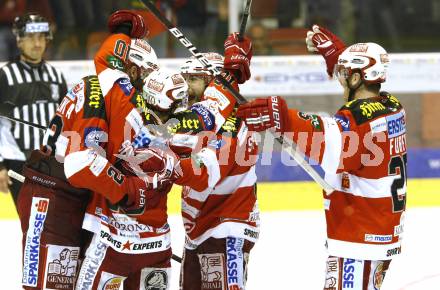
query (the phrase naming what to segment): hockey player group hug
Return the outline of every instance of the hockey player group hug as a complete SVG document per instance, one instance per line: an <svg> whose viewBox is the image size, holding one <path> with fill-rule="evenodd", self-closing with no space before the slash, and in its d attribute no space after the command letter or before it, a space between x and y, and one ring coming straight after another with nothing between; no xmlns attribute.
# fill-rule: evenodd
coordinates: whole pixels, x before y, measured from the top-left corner
<svg viewBox="0 0 440 290"><path fill-rule="evenodd" d="M82 78L63 98L48 127L41 150L34 151L23 169L25 179L19 195L18 209L23 233L23 273L22 284L24 289L169 289L172 257L170 231L167 221L167 195L174 184L181 185L181 212L186 235L181 267L180 288L185 290L226 289L245 289L249 255L259 236L259 215L255 166L258 154L257 132L269 130L297 141L300 131L319 138L309 138L302 152L316 159L325 171L325 180L336 190L330 194L324 193L328 252L327 269L323 289L379 290L392 258L399 253L405 206L406 164L405 113L397 98L380 91L380 84L385 81L388 58L386 51L376 43L358 43L348 47L332 33L315 25L305 38L308 49L322 55L326 61L328 74L337 78L344 89L345 104L332 118L307 114L288 108L283 98L276 96L258 99L239 107L233 95L194 56L182 64L180 72L159 67L154 49L147 43L148 27L141 16L132 11L122 10L112 14L108 21L110 35L102 44L94 59L96 74ZM235 90L249 79L252 54L251 40L235 33L228 36L224 44L224 55L206 52L204 56L214 66L222 70L222 75ZM353 132L361 141L351 154L345 154L353 136ZM294 289L287 282L285 289Z"/></svg>

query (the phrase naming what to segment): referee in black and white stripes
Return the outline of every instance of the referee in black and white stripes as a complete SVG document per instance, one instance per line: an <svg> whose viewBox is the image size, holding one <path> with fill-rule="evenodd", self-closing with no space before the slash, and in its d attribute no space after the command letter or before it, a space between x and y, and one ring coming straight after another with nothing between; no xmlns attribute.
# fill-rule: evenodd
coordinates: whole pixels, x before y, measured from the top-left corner
<svg viewBox="0 0 440 290"><path fill-rule="evenodd" d="M29 13L14 20L13 32L16 37L18 47L21 55L15 61L7 63L0 70L0 115L11 117L40 125L47 126L55 111L60 100L67 92L66 82L61 72L42 59L48 43L52 38L52 31L49 23L43 16L33 13ZM43 137L43 132L36 128L16 122L12 122L0 116L0 191L7 192L8 185L16 205L20 184L14 180L9 180L7 173L8 168L21 173L24 162L28 157L31 151L39 148Z"/></svg>

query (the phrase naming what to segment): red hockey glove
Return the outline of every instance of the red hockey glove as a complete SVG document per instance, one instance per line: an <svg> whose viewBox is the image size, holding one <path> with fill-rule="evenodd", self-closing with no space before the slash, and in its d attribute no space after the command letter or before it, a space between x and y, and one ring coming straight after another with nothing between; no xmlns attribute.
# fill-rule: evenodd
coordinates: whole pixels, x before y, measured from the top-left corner
<svg viewBox="0 0 440 290"><path fill-rule="evenodd" d="M110 15L108 22L108 28L111 33L118 31L121 27L125 26L129 28L128 36L132 38L143 38L148 35L149 31L146 25L143 17L135 12L128 10L119 10Z"/></svg>
<svg viewBox="0 0 440 290"><path fill-rule="evenodd" d="M140 178L136 176L126 176L122 184L123 190L126 194L118 204L125 212L129 213L142 212L144 209L147 201L147 197L152 199L152 195L148 188L152 187L144 181L146 180Z"/></svg>
<svg viewBox="0 0 440 290"><path fill-rule="evenodd" d="M317 25L313 25L312 31L308 31L306 39L307 49L311 52L317 52L324 57L327 67L327 72L330 77L332 77L334 68L337 63L339 55L345 50L346 46L338 37L328 30L324 28Z"/></svg>
<svg viewBox="0 0 440 290"><path fill-rule="evenodd" d="M240 106L237 112L237 116L245 121L250 131L264 131L270 128L274 128L275 131L283 133L288 130L288 108L284 99L278 96L272 96L265 98L259 98L246 104Z"/></svg>
<svg viewBox="0 0 440 290"><path fill-rule="evenodd" d="M153 190L159 193L167 193L176 179L181 175L180 162L176 155L169 150L166 152L158 148L141 148L134 151L134 156L128 158L121 163L124 173L137 176L144 179L148 184L148 189Z"/></svg>
<svg viewBox="0 0 440 290"><path fill-rule="evenodd" d="M248 37L244 36L242 41L238 41L238 33L234 33L229 35L224 44L224 69L227 70L232 71L237 78L238 83L241 84L248 80L251 76L250 69L250 63L252 56L252 45L251 41Z"/></svg>

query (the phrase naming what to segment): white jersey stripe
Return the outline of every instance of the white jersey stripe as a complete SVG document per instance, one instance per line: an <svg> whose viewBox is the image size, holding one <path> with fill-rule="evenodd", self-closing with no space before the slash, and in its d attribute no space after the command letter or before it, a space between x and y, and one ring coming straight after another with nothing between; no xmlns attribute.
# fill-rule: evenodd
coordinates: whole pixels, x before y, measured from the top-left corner
<svg viewBox="0 0 440 290"><path fill-rule="evenodd" d="M107 94L113 86L115 81L119 79L120 78L129 78L127 74L121 71L113 69L108 68L104 70L98 75L99 82L101 87L101 89L103 96L106 96Z"/></svg>
<svg viewBox="0 0 440 290"><path fill-rule="evenodd" d="M13 70L18 83L19 84L23 83L23 79L16 63L12 63L11 66Z"/></svg>
<svg viewBox="0 0 440 290"><path fill-rule="evenodd" d="M339 166L341 153L342 149L342 136L336 121L332 118L326 117L322 117L325 133L324 135L325 139L325 147L321 164L322 167L326 173L336 173Z"/></svg>
<svg viewBox="0 0 440 290"><path fill-rule="evenodd" d="M188 249L193 249L205 241L209 238L218 238L216 239L224 238L229 236L238 238L242 238L250 241L256 243L258 239L259 232L259 228L244 223L228 222L223 222L215 227L208 230L198 237L192 241L187 235L186 238L185 247ZM253 235L246 235L247 231L248 232L256 233Z"/></svg>
<svg viewBox="0 0 440 290"><path fill-rule="evenodd" d="M56 68L54 68L57 74L57 82L61 84L62 82L62 78L61 71Z"/></svg>
<svg viewBox="0 0 440 290"><path fill-rule="evenodd" d="M49 103L48 104L48 115L47 115L49 119L47 120L51 120L55 113L56 108L55 105L56 107L55 103L51 103L53 102Z"/></svg>
<svg viewBox="0 0 440 290"><path fill-rule="evenodd" d="M32 78L29 72L25 69L23 69L24 75L27 83L32 83Z"/></svg>
<svg viewBox="0 0 440 290"><path fill-rule="evenodd" d="M33 72L35 80L36 81L41 81L41 79L38 71L35 67L33 70Z"/></svg>
<svg viewBox="0 0 440 290"><path fill-rule="evenodd" d="M395 243L389 244L373 244L357 243L337 240L331 239L327 239L328 253L333 256L340 257L349 257L353 259L368 260L389 260L393 258L400 253L401 242L399 241Z"/></svg>
<svg viewBox="0 0 440 290"><path fill-rule="evenodd" d="M391 176L387 176L380 178L375 179L371 179L360 177L345 172L338 174L333 174L325 173L325 180L338 191L341 191L347 194L361 197L370 198L381 198L388 197L392 196L391 191L391 186L394 180L401 177L399 175ZM343 174L349 178L350 188L348 189L342 188L342 182Z"/></svg>
<svg viewBox="0 0 440 290"><path fill-rule="evenodd" d="M13 79L11 75L11 73L8 67L7 66L3 66L2 69L5 73L6 77L7 77L8 85L12 86L14 84Z"/></svg>
<svg viewBox="0 0 440 290"><path fill-rule="evenodd" d="M40 133L38 128L34 127L33 128L34 146L35 147L30 149L39 149L40 145ZM32 119L34 124L39 124L41 123L38 118L37 113L38 115L37 108L37 104L32 104Z"/></svg>
<svg viewBox="0 0 440 290"><path fill-rule="evenodd" d="M54 70L53 72L54 68L53 67L46 63L45 64L46 70L47 70L49 74L52 81L52 82L56 82L56 78L54 74Z"/></svg>
<svg viewBox="0 0 440 290"><path fill-rule="evenodd" d="M194 219L198 216L199 212L199 210L198 209L194 207L189 205L184 199L182 199L181 208L182 206L182 211L189 215Z"/></svg>
<svg viewBox="0 0 440 290"><path fill-rule="evenodd" d="M14 138L17 139L20 137L20 128L21 124L17 122L15 122L14 134ZM18 108L19 107L15 107L13 111L14 118L18 119L22 118L20 116L20 112Z"/></svg>
<svg viewBox="0 0 440 290"><path fill-rule="evenodd" d="M64 164L64 169L66 177L69 178L78 172L87 167L91 165L98 155L97 154L93 154L91 149L86 149L88 150L74 152L69 154L65 157Z"/></svg>
<svg viewBox="0 0 440 290"><path fill-rule="evenodd" d="M207 148L203 148L200 152L196 154L197 158L199 158L207 169L208 179L208 187L210 188L214 188L217 184L220 179L221 175L220 174L220 167L216 154L213 150Z"/></svg>
<svg viewBox="0 0 440 290"><path fill-rule="evenodd" d="M30 126L28 125L23 125L23 136L24 142L23 140L23 145L25 149L29 149L30 147ZM23 115L23 120L29 122L29 107L28 105L24 105L22 109Z"/></svg>
<svg viewBox="0 0 440 290"><path fill-rule="evenodd" d="M49 118L52 116L46 116L46 104L44 103L39 103L38 106L39 106L40 120L40 125L47 127L47 121L45 120Z"/></svg>
<svg viewBox="0 0 440 290"><path fill-rule="evenodd" d="M234 192L240 188L252 186L256 183L257 177L255 171L255 166L252 166L247 172L239 175L231 176L226 177L222 182L216 185L214 189L207 188L207 189L201 192L196 191L191 188L188 195L189 198L202 202L206 201L206 200L210 194L221 195L226 195L230 194Z"/></svg>

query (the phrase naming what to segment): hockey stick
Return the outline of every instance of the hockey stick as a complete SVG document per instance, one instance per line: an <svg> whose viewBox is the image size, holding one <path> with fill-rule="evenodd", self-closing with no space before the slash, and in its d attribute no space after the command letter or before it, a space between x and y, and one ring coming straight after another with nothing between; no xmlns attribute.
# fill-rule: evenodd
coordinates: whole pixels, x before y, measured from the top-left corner
<svg viewBox="0 0 440 290"><path fill-rule="evenodd" d="M221 84L228 89L237 101L238 104L242 104L247 103L247 100L233 88L227 80L221 76L221 70L218 68L213 66L183 34L180 30L173 25L156 7L153 3L148 0L140 0L161 23L168 29L170 33L180 41L189 51L206 69L210 71ZM306 172L314 181L318 183L327 194L331 194L334 190L334 188L324 180L306 160L304 154L297 149L297 144L292 140L291 140L282 136L274 138L281 143L283 148Z"/></svg>
<svg viewBox="0 0 440 290"><path fill-rule="evenodd" d="M0 115L0 118L8 119L8 120L17 122L36 128L45 131L47 130L47 128L38 124L33 123L26 121L14 118L15 117L10 117L2 115Z"/></svg>
<svg viewBox="0 0 440 290"><path fill-rule="evenodd" d="M13 170L9 169L11 170L8 170L8 176L20 182L20 183L24 183L25 179L26 178L22 175ZM174 254L173 253L171 258L177 262L180 263L182 262L182 258Z"/></svg>
<svg viewBox="0 0 440 290"><path fill-rule="evenodd" d="M238 40L241 42L243 39L244 34L246 27L248 17L250 13L250 9L252 1L253 0L247 0L241 23L239 32L238 36Z"/></svg>
<svg viewBox="0 0 440 290"><path fill-rule="evenodd" d="M25 178L24 176L18 173L17 172L10 169L9 171L8 169L8 176L22 183L24 182Z"/></svg>

